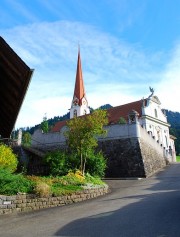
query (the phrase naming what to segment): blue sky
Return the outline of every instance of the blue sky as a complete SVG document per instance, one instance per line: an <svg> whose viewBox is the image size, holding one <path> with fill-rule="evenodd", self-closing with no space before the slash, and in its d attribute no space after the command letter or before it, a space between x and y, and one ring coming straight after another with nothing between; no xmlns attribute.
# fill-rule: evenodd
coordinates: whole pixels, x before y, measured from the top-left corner
<svg viewBox="0 0 180 237"><path fill-rule="evenodd" d="M174 0L69 0L0 0L0 29L1 35L16 52L31 68L35 69L31 83L16 123L16 128L30 126L40 123L45 113L49 118L67 113L70 107L73 94L76 70L78 47L80 43L83 74L87 97L90 106L95 108L107 103L116 106L149 96L149 86L153 87L162 104L162 107L170 110L180 112L180 95L179 91L180 83L180 0Z"/></svg>

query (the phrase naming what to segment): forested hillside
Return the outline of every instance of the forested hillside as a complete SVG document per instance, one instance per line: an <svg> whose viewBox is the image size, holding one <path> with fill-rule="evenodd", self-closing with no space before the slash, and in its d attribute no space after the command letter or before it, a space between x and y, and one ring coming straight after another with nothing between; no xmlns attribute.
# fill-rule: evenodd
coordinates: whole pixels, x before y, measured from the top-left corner
<svg viewBox="0 0 180 237"><path fill-rule="evenodd" d="M165 110L166 112L168 122L171 124L170 130L170 134L174 135L177 139L175 141L177 155L179 155L180 153L180 113L178 112L174 112L167 110Z"/></svg>

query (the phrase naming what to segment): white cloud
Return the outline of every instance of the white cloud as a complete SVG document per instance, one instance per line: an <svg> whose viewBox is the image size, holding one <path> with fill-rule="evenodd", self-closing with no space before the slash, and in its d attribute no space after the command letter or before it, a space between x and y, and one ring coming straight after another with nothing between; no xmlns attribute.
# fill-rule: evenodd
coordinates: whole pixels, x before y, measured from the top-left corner
<svg viewBox="0 0 180 237"><path fill-rule="evenodd" d="M173 87L177 102L179 98L176 87L172 85L178 82L179 69L178 68L180 55L178 46L172 58L166 57L164 52L159 52L152 54L148 52L144 52L140 46L132 45L122 41L91 26L77 22L58 21L60 22L32 24L1 31L4 38L16 52L30 67L35 69L31 84L24 102L17 122L16 127L25 126L32 126L42 121L44 113L49 117L66 114L70 106L73 93L76 69L78 45L80 42L81 50L81 55L85 85L90 106L96 108L103 104L109 103L115 106L133 101L148 96L148 90L149 86L154 87L155 91L163 103L165 108L169 107L178 111L178 105L174 106L169 89Z"/></svg>
<svg viewBox="0 0 180 237"><path fill-rule="evenodd" d="M180 42L176 44L176 46L172 52L169 62L167 65L165 70L162 75L162 81L158 84L157 91L157 92L161 98L162 106L167 109L174 111L178 111L180 112L180 66Z"/></svg>

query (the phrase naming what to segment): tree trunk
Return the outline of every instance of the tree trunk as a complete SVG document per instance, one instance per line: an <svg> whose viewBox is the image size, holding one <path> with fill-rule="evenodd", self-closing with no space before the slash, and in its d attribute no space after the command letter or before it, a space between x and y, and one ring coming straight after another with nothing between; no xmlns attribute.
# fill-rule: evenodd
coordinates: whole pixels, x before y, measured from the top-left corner
<svg viewBox="0 0 180 237"><path fill-rule="evenodd" d="M86 158L85 156L83 167L83 170L82 173L84 177L86 163Z"/></svg>
<svg viewBox="0 0 180 237"><path fill-rule="evenodd" d="M83 174L83 162L82 151L80 154L81 163L80 168L80 170Z"/></svg>

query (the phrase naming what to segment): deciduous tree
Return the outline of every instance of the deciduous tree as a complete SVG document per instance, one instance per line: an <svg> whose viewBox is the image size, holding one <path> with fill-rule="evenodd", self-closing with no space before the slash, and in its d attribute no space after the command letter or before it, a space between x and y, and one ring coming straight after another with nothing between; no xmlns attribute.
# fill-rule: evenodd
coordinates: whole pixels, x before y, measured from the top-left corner
<svg viewBox="0 0 180 237"><path fill-rule="evenodd" d="M70 148L73 152L77 153L80 158L81 164L80 171L84 174L85 170L86 160L88 158L88 154L92 153L92 152L98 144L98 136L103 136L108 132L102 127L107 124L108 120L107 118L107 114L106 110L97 110L92 113L92 114L80 117L77 117L70 120L67 123L68 130L65 133L66 139L67 137L68 144Z"/></svg>

